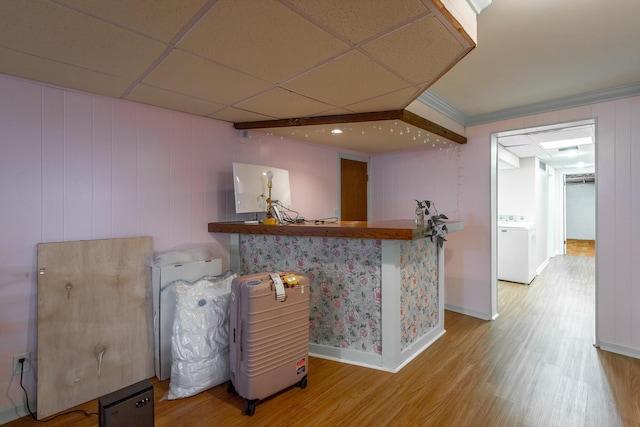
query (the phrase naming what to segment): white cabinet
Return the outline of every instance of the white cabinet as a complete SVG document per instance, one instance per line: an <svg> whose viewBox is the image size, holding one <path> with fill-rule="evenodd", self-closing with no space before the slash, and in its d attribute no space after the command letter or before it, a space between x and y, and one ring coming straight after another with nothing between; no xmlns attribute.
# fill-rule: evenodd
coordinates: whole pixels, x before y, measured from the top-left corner
<svg viewBox="0 0 640 427"><path fill-rule="evenodd" d="M498 279L501 280L529 284L536 275L535 266L536 235L535 228L528 226L498 226Z"/></svg>

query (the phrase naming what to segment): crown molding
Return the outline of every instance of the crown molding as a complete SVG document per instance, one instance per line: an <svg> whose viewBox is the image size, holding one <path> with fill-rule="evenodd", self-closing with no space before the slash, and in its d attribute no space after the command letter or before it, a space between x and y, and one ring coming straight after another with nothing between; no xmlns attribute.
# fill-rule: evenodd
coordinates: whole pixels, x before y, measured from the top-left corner
<svg viewBox="0 0 640 427"><path fill-rule="evenodd" d="M450 119L463 126L471 119L465 114L433 93L427 90L420 95L417 100L423 104L442 114Z"/></svg>
<svg viewBox="0 0 640 427"><path fill-rule="evenodd" d="M640 95L640 83L610 89L590 92L526 105L473 116L468 116L431 92L427 91L418 97L418 101L465 127L494 122L552 111L571 108Z"/></svg>
<svg viewBox="0 0 640 427"><path fill-rule="evenodd" d="M467 0L467 2L475 12L476 14L480 14L484 8L485 8L491 4L493 0Z"/></svg>

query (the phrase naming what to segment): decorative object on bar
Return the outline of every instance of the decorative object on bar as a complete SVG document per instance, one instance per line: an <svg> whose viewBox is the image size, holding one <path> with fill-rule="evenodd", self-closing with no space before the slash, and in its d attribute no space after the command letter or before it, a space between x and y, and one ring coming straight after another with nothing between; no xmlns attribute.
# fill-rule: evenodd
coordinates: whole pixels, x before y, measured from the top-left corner
<svg viewBox="0 0 640 427"><path fill-rule="evenodd" d="M263 224L268 225L278 225L278 221L273 215L273 208L271 195L272 191L273 172L270 169L267 173L268 184L267 182L268 190L268 198L266 199L267 205L267 210L266 217L263 221Z"/></svg>
<svg viewBox="0 0 640 427"><path fill-rule="evenodd" d="M420 202L416 207L415 214L415 224L416 228L423 228L424 226L424 209L420 206Z"/></svg>
<svg viewBox="0 0 640 427"><path fill-rule="evenodd" d="M424 218L427 217L427 226L430 230L430 238L432 242L435 240L439 248L442 248L444 243L446 240L445 236L448 231L445 221L449 218L443 214L439 214L433 202L428 200L421 200L423 201L416 200L417 205L416 212L416 226L419 226L418 210L423 211L422 226L424 226Z"/></svg>

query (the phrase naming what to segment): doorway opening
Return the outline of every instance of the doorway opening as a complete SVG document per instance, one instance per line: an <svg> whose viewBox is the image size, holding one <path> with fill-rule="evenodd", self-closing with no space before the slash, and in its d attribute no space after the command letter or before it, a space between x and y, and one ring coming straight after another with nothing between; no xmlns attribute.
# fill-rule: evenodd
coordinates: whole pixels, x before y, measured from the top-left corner
<svg viewBox="0 0 640 427"><path fill-rule="evenodd" d="M596 222L595 213L595 173L574 173L564 175L565 203L565 254L572 256L580 256L595 257L595 226Z"/></svg>
<svg viewBox="0 0 640 427"><path fill-rule="evenodd" d="M339 198L338 202L339 218L343 221L368 221L369 215L370 192L368 175L369 175L369 158L343 154L339 154L338 159L338 169L339 173L338 182L338 190Z"/></svg>
<svg viewBox="0 0 640 427"><path fill-rule="evenodd" d="M492 151L492 181L491 185L492 229L492 287L491 291L492 317L498 317L498 281L501 277L501 258L505 266L505 251L501 253L499 233L504 231L502 227L518 226L508 221L520 222L533 229L534 242L522 238L523 245L529 244L528 265L534 272L523 275L528 279L506 280L516 282L522 282L522 286L535 282L535 278L546 266L553 257L566 254L566 243L576 228L595 243L595 185L591 187L592 201L587 203L583 194L577 196L582 204L577 210L584 209L588 205L591 210L588 215L566 215L575 210L573 186L569 191L569 200L567 190L575 175L591 175L595 181L595 162L596 126L595 119L582 120L494 133L491 137ZM513 255L513 249L506 254Z"/></svg>

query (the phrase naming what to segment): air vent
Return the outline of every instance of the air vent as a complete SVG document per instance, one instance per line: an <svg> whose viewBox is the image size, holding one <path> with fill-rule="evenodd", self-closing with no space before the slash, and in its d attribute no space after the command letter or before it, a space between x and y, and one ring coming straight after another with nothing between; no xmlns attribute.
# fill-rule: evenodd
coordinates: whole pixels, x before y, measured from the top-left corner
<svg viewBox="0 0 640 427"><path fill-rule="evenodd" d="M566 184L577 184L594 183L595 181L595 174L591 173L586 173L588 174L576 174L566 175L565 180Z"/></svg>
<svg viewBox="0 0 640 427"><path fill-rule="evenodd" d="M538 165L540 170L545 171L546 171L546 163L543 162L539 160Z"/></svg>

